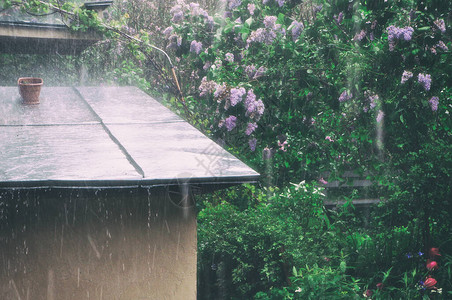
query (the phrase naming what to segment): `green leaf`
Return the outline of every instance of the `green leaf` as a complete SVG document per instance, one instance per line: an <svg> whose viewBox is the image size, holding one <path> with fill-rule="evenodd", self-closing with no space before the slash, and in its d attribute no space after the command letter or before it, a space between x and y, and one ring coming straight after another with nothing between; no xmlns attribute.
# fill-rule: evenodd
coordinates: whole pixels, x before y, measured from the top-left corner
<svg viewBox="0 0 452 300"><path fill-rule="evenodd" d="M339 268L340 266L340 271L343 273L347 272L346 271L346 263L345 261L341 261L340 265Z"/></svg>
<svg viewBox="0 0 452 300"><path fill-rule="evenodd" d="M429 26L423 26L425 27L421 27L416 30L420 31L427 31L431 30L431 27Z"/></svg>
<svg viewBox="0 0 452 300"><path fill-rule="evenodd" d="M253 18L251 17L249 18L245 21L245 24L249 25L247 26L250 27L253 22Z"/></svg>

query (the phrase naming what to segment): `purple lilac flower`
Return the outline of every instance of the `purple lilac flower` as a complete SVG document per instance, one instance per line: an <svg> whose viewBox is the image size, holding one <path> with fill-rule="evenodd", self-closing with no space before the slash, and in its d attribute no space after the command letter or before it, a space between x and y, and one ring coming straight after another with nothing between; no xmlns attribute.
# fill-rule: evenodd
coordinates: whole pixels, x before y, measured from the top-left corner
<svg viewBox="0 0 452 300"><path fill-rule="evenodd" d="M232 115L230 116L229 117L225 119L225 124L227 131L231 131L232 130L236 127L236 123L237 119L235 116Z"/></svg>
<svg viewBox="0 0 452 300"><path fill-rule="evenodd" d="M245 107L246 111L245 115L250 117L252 119L256 120L256 121L260 119L264 112L265 108L264 104L261 99L256 101L256 96L253 91L254 90L250 89L247 94L247 96L245 100Z"/></svg>
<svg viewBox="0 0 452 300"><path fill-rule="evenodd" d="M432 54L436 55L437 53L436 46L433 46L430 50Z"/></svg>
<svg viewBox="0 0 452 300"><path fill-rule="evenodd" d="M429 101L429 103L431 107L432 111L437 111L439 102L439 98L435 96L433 96Z"/></svg>
<svg viewBox="0 0 452 300"><path fill-rule="evenodd" d="M402 32L401 34L403 35L403 39L406 41L410 41L412 38L412 34L414 33L414 29L411 27L404 27L403 29L402 27Z"/></svg>
<svg viewBox="0 0 452 300"><path fill-rule="evenodd" d="M245 107L248 107L250 103L255 102L256 100L256 95L254 93L253 89L250 89L247 94L247 96L245 102Z"/></svg>
<svg viewBox="0 0 452 300"><path fill-rule="evenodd" d="M437 19L439 20L435 20L434 23L441 32L443 33L447 30L446 29L445 23L443 19Z"/></svg>
<svg viewBox="0 0 452 300"><path fill-rule="evenodd" d="M252 101L254 102L245 102L246 113L245 114L246 116L250 116L252 119L253 115L253 114L256 109L256 105L257 101Z"/></svg>
<svg viewBox="0 0 452 300"><path fill-rule="evenodd" d="M213 81L208 81L206 77L203 77L201 81L201 83L199 87L200 95L201 97L205 95L210 94L216 90L217 84Z"/></svg>
<svg viewBox="0 0 452 300"><path fill-rule="evenodd" d="M413 28L409 26L402 28L400 28L392 25L387 28L388 32L388 39L392 40L399 39L403 39L406 41L410 41L414 32L414 30Z"/></svg>
<svg viewBox="0 0 452 300"><path fill-rule="evenodd" d="M263 66L262 66L258 68L253 77L253 79L256 79L264 75L267 70L268 69Z"/></svg>
<svg viewBox="0 0 452 300"><path fill-rule="evenodd" d="M212 65L212 63L208 61L204 64L203 69L205 71L207 71Z"/></svg>
<svg viewBox="0 0 452 300"><path fill-rule="evenodd" d="M269 0L264 0L261 2L265 5L268 4Z"/></svg>
<svg viewBox="0 0 452 300"><path fill-rule="evenodd" d="M172 22L175 23L182 21L184 18L184 14L181 6L179 5L177 5L173 7L170 12L173 14Z"/></svg>
<svg viewBox="0 0 452 300"><path fill-rule="evenodd" d="M263 104L262 100L258 100L256 104L256 112L258 117L256 118L259 119L263 114L265 109L264 102Z"/></svg>
<svg viewBox="0 0 452 300"><path fill-rule="evenodd" d="M323 7L323 5L317 5L312 9L314 9L314 13L317 13L321 11Z"/></svg>
<svg viewBox="0 0 452 300"><path fill-rule="evenodd" d="M264 23L265 28L270 29L276 29L276 25L277 17L275 16L265 16L263 23Z"/></svg>
<svg viewBox="0 0 452 300"><path fill-rule="evenodd" d="M393 40L389 40L388 42L389 46L389 51L393 51L395 48L395 43L397 43Z"/></svg>
<svg viewBox="0 0 452 300"><path fill-rule="evenodd" d="M448 47L446 45L443 41L439 41L437 45L435 45L444 51L448 51Z"/></svg>
<svg viewBox="0 0 452 300"><path fill-rule="evenodd" d="M251 32L251 33L247 40L247 44L249 44L252 42L259 42L261 43L265 41L267 33L265 29L261 28L260 28L255 31Z"/></svg>
<svg viewBox="0 0 452 300"><path fill-rule="evenodd" d="M340 101L338 102L344 102L350 100L353 96L353 95L351 92L349 95L348 91L343 91L340 96L338 100Z"/></svg>
<svg viewBox="0 0 452 300"><path fill-rule="evenodd" d="M207 16L206 21L206 26L208 30L213 30L214 26L214 18L211 16Z"/></svg>
<svg viewBox="0 0 452 300"><path fill-rule="evenodd" d="M228 6L230 10L234 10L235 9L239 6L241 5L241 0L229 0L229 2Z"/></svg>
<svg viewBox="0 0 452 300"><path fill-rule="evenodd" d="M413 77L413 73L409 71L407 71L405 70L402 75L401 82L403 84L411 78Z"/></svg>
<svg viewBox="0 0 452 300"><path fill-rule="evenodd" d="M268 30L268 31L263 28L256 29L258 30L252 32L247 40L247 48L251 42L255 42L264 43L268 45L271 45L276 37L276 33L272 30Z"/></svg>
<svg viewBox="0 0 452 300"><path fill-rule="evenodd" d="M225 56L226 61L227 61L231 63L235 62L234 61L234 55L231 53L226 53Z"/></svg>
<svg viewBox="0 0 452 300"><path fill-rule="evenodd" d="M180 46L182 42L182 37L179 36L175 34L172 34L168 39L170 43L168 44L167 48L176 48Z"/></svg>
<svg viewBox="0 0 452 300"><path fill-rule="evenodd" d="M245 133L247 134L245 135L250 135L255 131L258 126L256 123L248 123Z"/></svg>
<svg viewBox="0 0 452 300"><path fill-rule="evenodd" d="M192 3L189 4L190 9L192 16L204 16L202 17L207 18L208 16L208 12L203 9L199 7L201 6L197 3L192 2Z"/></svg>
<svg viewBox="0 0 452 300"><path fill-rule="evenodd" d="M419 73L418 76L418 81L423 87L426 91L429 91L431 86L431 76L429 74L425 74Z"/></svg>
<svg viewBox="0 0 452 300"><path fill-rule="evenodd" d="M245 72L249 79L252 79L254 76L256 72L256 68L255 65L250 65L245 67Z"/></svg>
<svg viewBox="0 0 452 300"><path fill-rule="evenodd" d="M388 36L389 46L389 50L392 51L394 50L396 41L402 39L406 41L410 41L414 32L413 28L409 26L402 28L397 27L393 25L392 25L388 27L387 26Z"/></svg>
<svg viewBox="0 0 452 300"><path fill-rule="evenodd" d="M374 30L376 27L378 23L378 21L376 20L374 20L371 25L371 29Z"/></svg>
<svg viewBox="0 0 452 300"><path fill-rule="evenodd" d="M300 35L303 29L304 29L304 25L302 23L295 20L291 23L290 28L291 26L292 37L293 41L296 41Z"/></svg>
<svg viewBox="0 0 452 300"><path fill-rule="evenodd" d="M243 97L246 93L246 90L242 87L238 88L232 88L230 92L230 98L231 106L233 106L233 107L242 101Z"/></svg>
<svg viewBox="0 0 452 300"><path fill-rule="evenodd" d="M284 5L285 0L276 0L280 8L281 7Z"/></svg>
<svg viewBox="0 0 452 300"><path fill-rule="evenodd" d="M174 29L172 26L167 27L166 29L164 29L162 33L167 37L165 38L169 38L169 37Z"/></svg>
<svg viewBox="0 0 452 300"><path fill-rule="evenodd" d="M218 57L217 57L214 63L216 69L217 67L218 69L222 67L222 60Z"/></svg>
<svg viewBox="0 0 452 300"><path fill-rule="evenodd" d="M249 140L249 144L250 150L254 152L256 148L257 144L257 139L255 138L253 138Z"/></svg>
<svg viewBox="0 0 452 300"><path fill-rule="evenodd" d="M200 5L197 3L192 2L192 3L189 4L189 5L192 15L194 15L194 16L198 15L200 9Z"/></svg>
<svg viewBox="0 0 452 300"><path fill-rule="evenodd" d="M224 93L226 92L227 88L225 83L223 82L221 85L217 84L215 88L214 96L217 100L217 101L221 102L221 100L220 96Z"/></svg>
<svg viewBox="0 0 452 300"><path fill-rule="evenodd" d="M334 18L335 22L339 25L342 23L344 15L343 12L341 12L336 16L335 14L333 18Z"/></svg>
<svg viewBox="0 0 452 300"><path fill-rule="evenodd" d="M254 15L255 8L256 8L254 4L250 3L249 3L247 7L250 14L250 15Z"/></svg>
<svg viewBox="0 0 452 300"><path fill-rule="evenodd" d="M190 48L190 52L192 52L198 54L201 52L202 48L202 42L198 42L195 40L194 39L191 43Z"/></svg>
<svg viewBox="0 0 452 300"><path fill-rule="evenodd" d="M375 108L379 99L379 97L376 93L375 95L369 96L370 107L371 109Z"/></svg>
<svg viewBox="0 0 452 300"><path fill-rule="evenodd" d="M353 40L357 41L361 41L365 38L366 34L367 34L365 30L364 29L362 30L358 33L356 33L353 39Z"/></svg>
<svg viewBox="0 0 452 300"><path fill-rule="evenodd" d="M174 6L170 9L170 13L172 14L176 13L180 11L182 11L182 6L179 4L178 4Z"/></svg>
<svg viewBox="0 0 452 300"><path fill-rule="evenodd" d="M383 111L379 110L376 118L377 123L379 123L383 120L384 116L384 115Z"/></svg>

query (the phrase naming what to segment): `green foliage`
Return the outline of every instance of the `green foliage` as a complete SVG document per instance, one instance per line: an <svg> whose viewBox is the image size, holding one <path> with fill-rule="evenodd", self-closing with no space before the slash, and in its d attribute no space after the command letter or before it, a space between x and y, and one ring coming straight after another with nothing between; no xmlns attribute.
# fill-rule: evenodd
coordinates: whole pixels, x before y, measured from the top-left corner
<svg viewBox="0 0 452 300"><path fill-rule="evenodd" d="M345 261L342 261L338 268L326 267L319 267L316 263L311 267L307 266L297 270L294 266L294 276L292 279L292 287L284 289L290 293L284 299L359 299L359 293L360 289L358 285L358 281L345 274Z"/></svg>
<svg viewBox="0 0 452 300"><path fill-rule="evenodd" d="M199 281L200 297L207 299L221 293L225 297L235 299L251 298L261 291L272 289L276 290L289 283L293 266L313 265L317 262L326 267L331 264L336 264L340 265L343 260L340 256L338 234L331 225L322 204L323 196L320 190L314 186L302 183L288 188L269 197L263 195L259 196L260 202L245 209L241 210L227 202L223 202L215 206L207 202L204 209L200 211L198 218L199 278L209 278L209 282Z"/></svg>

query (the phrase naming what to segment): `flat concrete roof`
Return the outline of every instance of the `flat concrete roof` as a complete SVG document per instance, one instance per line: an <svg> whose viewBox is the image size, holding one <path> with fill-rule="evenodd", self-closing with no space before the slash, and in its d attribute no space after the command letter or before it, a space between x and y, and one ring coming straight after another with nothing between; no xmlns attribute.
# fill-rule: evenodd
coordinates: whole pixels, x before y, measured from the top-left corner
<svg viewBox="0 0 452 300"><path fill-rule="evenodd" d="M40 98L41 104L31 106L23 105L17 87L0 87L0 188L19 187L85 187L179 185L183 182L208 185L227 185L256 181L260 175L147 94L135 87L47 87L44 82Z"/></svg>

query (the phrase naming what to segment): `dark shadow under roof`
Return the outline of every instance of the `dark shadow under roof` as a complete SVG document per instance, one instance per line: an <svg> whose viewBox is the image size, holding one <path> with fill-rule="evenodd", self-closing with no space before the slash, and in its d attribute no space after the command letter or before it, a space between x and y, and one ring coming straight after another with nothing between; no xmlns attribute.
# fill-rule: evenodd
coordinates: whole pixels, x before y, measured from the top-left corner
<svg viewBox="0 0 452 300"><path fill-rule="evenodd" d="M34 106L22 105L17 87L0 87L0 188L21 187L89 187L179 185L183 182L206 185L210 189L214 186L221 186L256 181L260 175L151 97L135 87L48 87L44 86L41 93L41 104Z"/></svg>

